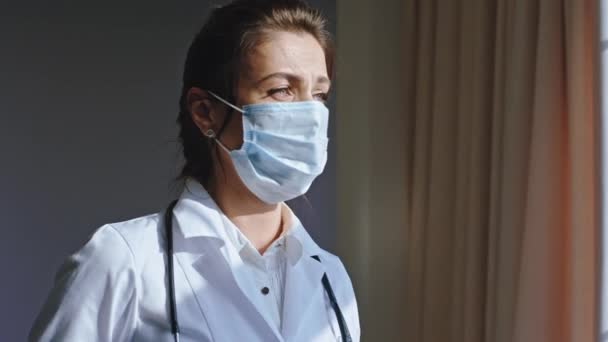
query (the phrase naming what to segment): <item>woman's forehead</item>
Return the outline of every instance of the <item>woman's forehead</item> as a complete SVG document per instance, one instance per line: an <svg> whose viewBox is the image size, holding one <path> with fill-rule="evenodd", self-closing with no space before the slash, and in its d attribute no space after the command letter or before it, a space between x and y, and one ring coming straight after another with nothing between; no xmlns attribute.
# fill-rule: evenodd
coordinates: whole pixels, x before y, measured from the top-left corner
<svg viewBox="0 0 608 342"><path fill-rule="evenodd" d="M312 35L305 33L279 32L271 32L268 37L255 47L245 56L243 68L247 78L254 82L270 74L281 72L294 74L302 78L310 78L314 80L324 77L327 78L327 68L324 50L317 40Z"/></svg>

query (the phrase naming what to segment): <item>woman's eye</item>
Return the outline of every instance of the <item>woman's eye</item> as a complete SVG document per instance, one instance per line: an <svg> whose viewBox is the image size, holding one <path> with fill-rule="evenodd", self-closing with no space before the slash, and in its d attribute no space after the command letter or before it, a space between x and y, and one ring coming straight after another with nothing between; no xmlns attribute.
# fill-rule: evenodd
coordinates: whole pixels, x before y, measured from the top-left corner
<svg viewBox="0 0 608 342"><path fill-rule="evenodd" d="M268 95L280 99L289 100L294 95L292 91L289 87L282 87L280 88L275 88L268 91ZM317 94L313 94L313 98L318 101L324 102L325 103L327 101L328 97L328 93L315 93Z"/></svg>
<svg viewBox="0 0 608 342"><path fill-rule="evenodd" d="M272 89L267 93L271 96L273 96L277 95L280 97L286 97L291 95L291 92L289 88L285 87L281 88L278 88Z"/></svg>
<svg viewBox="0 0 608 342"><path fill-rule="evenodd" d="M318 100L324 102L326 102L328 98L328 93L316 93L318 94L314 94L313 97Z"/></svg>

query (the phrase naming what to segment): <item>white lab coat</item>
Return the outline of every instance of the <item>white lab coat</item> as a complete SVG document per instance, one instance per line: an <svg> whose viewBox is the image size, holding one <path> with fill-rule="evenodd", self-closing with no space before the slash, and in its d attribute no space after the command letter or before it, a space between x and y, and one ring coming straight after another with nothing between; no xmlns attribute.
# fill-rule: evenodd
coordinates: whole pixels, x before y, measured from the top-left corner
<svg viewBox="0 0 608 342"><path fill-rule="evenodd" d="M189 180L174 210L173 224L176 298L181 341L290 341L341 341L339 326L321 281L323 274L327 274L354 341L359 341L360 332L357 305L351 281L340 259L318 247L294 215L293 234L288 238L298 238L302 247L302 255L295 264L287 263L281 330L276 329L268 312L260 312L244 290L255 286L254 281L244 267L237 250L230 244L222 225L222 214L200 183ZM99 228L85 245L65 262L57 274L54 286L30 333L30 341L172 341L173 337L170 330L166 271L166 253L162 212L117 223L107 224ZM314 260L311 255L319 255L321 262Z"/></svg>

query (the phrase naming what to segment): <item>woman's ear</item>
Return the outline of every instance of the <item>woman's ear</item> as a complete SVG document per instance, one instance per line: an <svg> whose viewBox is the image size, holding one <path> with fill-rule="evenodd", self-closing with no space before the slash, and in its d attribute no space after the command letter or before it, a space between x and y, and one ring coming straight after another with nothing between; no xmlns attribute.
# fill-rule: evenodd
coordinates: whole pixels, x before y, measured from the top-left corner
<svg viewBox="0 0 608 342"><path fill-rule="evenodd" d="M193 87L188 90L187 97L187 103L192 119L203 135L211 129L215 132L218 132L220 121L220 114L217 107L211 98L207 91L201 89L196 87Z"/></svg>

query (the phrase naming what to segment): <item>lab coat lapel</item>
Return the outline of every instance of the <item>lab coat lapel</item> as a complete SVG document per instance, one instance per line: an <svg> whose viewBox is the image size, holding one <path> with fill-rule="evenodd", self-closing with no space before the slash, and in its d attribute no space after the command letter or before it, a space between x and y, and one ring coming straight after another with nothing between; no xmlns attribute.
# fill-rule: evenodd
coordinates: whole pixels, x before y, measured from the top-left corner
<svg viewBox="0 0 608 342"><path fill-rule="evenodd" d="M213 201L199 183L187 182L187 186L174 210L175 220L174 236L175 252L179 264L186 276L202 312L208 323L214 337L219 340L283 341L280 332L271 324L267 313L260 312L245 293L246 289L256 289L253 281L247 273L238 253L228 241L223 228L223 223L219 212Z"/></svg>
<svg viewBox="0 0 608 342"><path fill-rule="evenodd" d="M301 256L294 265L286 268L286 275L282 319L282 336L287 341L297 340L300 329L317 329L317 327L307 325L313 321L306 318L312 315L319 315L319 312L313 311L315 304L323 303L324 298L323 295L322 277L325 272L325 268L323 264L310 256L315 255L319 255L321 250L311 238L296 218L296 223L294 226L294 235L287 240L288 248L295 248L296 244L293 238L297 238L302 249ZM303 327L305 321L307 327Z"/></svg>

